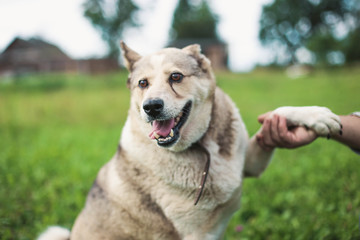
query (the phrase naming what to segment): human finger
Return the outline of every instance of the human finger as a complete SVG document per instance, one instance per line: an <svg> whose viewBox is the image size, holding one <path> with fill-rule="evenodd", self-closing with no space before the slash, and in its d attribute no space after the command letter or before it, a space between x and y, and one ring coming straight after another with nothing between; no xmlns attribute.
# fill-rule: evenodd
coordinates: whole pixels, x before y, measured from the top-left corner
<svg viewBox="0 0 360 240"><path fill-rule="evenodd" d="M262 127L263 141L265 145L265 146L270 147L274 147L276 146L272 138L271 133L271 119L267 119L269 118L265 119Z"/></svg>
<svg viewBox="0 0 360 240"><path fill-rule="evenodd" d="M279 115L277 115L275 114L272 118L270 124L270 132L272 141L279 147L280 146L281 148L282 144L281 139L280 140L278 127L279 123Z"/></svg>
<svg viewBox="0 0 360 240"><path fill-rule="evenodd" d="M279 121L278 128L279 138L284 145L286 145L290 144L293 139L292 136L291 132L289 131L288 130L286 119L286 118L281 116L279 117Z"/></svg>
<svg viewBox="0 0 360 240"><path fill-rule="evenodd" d="M265 113L258 116L258 122L262 124L263 124L264 120L273 112L271 111L266 113Z"/></svg>

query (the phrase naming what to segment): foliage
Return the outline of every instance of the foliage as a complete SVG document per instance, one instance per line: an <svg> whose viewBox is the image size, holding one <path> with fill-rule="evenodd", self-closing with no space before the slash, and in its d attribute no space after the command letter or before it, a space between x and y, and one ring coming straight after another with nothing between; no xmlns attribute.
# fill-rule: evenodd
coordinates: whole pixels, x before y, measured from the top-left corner
<svg viewBox="0 0 360 240"><path fill-rule="evenodd" d="M201 0L200 4L197 5L193 4L191 0L179 0L177 7L174 14L172 26L174 31L175 39L191 39L198 38L205 39L203 38L213 39L217 39L216 29L217 21L217 15L213 14L206 0Z"/></svg>
<svg viewBox="0 0 360 240"><path fill-rule="evenodd" d="M137 5L134 4L132 0L118 0L114 1L98 0L87 0L84 4L84 15L101 33L103 39L107 42L109 49L109 57L117 58L119 55L119 40L123 33L124 29L129 27L139 25L134 17L134 14L138 9Z"/></svg>
<svg viewBox="0 0 360 240"><path fill-rule="evenodd" d="M299 50L304 48L310 50L315 56L315 62L325 64L339 64L345 62L354 62L360 60L360 52L358 46L358 42L360 38L360 2L357 0L275 0L274 2L263 7L263 11L261 16L259 37L263 44L271 48L284 49L278 53L275 61L279 63L295 63L299 61Z"/></svg>
<svg viewBox="0 0 360 240"><path fill-rule="evenodd" d="M59 225L70 228L84 205L86 196L101 166L109 160L116 150L121 129L126 119L130 93L126 87L127 72L121 72L116 74L95 76L69 75L36 75L7 80L0 79L0 239L13 239L22 240L33 239L49 225ZM359 190L359 157L347 148L331 140L320 139L311 145L295 150L278 150L268 170L258 179L244 179L242 207L233 217L226 232L225 240L240 239L359 239L360 194ZM293 80L286 77L284 73L278 70L260 70L247 74L218 73L218 85L227 92L236 103L251 135L255 133L259 127L256 119L259 114L282 105L326 105L339 114L346 114L359 109L359 94L360 84L358 78L360 70L355 68L317 70L308 76ZM238 225L242 225L243 230L239 232L235 231Z"/></svg>

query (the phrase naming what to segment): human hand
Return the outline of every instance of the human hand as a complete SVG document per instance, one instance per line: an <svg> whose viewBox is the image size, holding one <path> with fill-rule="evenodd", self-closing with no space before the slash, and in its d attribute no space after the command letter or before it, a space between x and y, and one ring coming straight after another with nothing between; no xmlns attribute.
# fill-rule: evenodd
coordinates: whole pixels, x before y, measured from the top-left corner
<svg viewBox="0 0 360 240"><path fill-rule="evenodd" d="M272 151L275 147L286 148L296 148L310 143L318 137L314 131L306 129L305 127L300 126L289 129L287 125L286 118L278 115L277 114L271 115L271 111L258 117L258 121L263 125L260 131L256 135L256 139L261 148L267 151Z"/></svg>

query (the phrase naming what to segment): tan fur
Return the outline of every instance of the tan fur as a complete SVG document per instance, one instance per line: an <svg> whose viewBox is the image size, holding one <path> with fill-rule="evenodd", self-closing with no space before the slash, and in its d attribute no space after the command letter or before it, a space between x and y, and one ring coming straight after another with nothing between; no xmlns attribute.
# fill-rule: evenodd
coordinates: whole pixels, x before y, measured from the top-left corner
<svg viewBox="0 0 360 240"><path fill-rule="evenodd" d="M123 129L117 153L100 171L89 194L84 208L75 223L71 233L71 240L112 239L221 239L231 215L240 207L241 186L243 175L259 176L265 169L273 153L261 150L254 138L249 140L244 124L234 103L216 84L209 60L201 54L199 45L192 45L182 49L169 48L148 56L141 56L122 43L122 47L126 64L130 72L128 83L131 93L131 102L127 120ZM165 103L163 113L172 118L177 116L188 101L193 102L189 117L181 129L179 141L169 148L160 147L147 136L152 129L149 118L142 108L144 101L155 97L163 99ZM211 158L209 173L203 194L198 204L193 206L207 158L203 148L207 150ZM181 72L185 78L179 83L169 84L169 75L174 72ZM150 83L146 89L139 88L138 82L144 79Z"/></svg>

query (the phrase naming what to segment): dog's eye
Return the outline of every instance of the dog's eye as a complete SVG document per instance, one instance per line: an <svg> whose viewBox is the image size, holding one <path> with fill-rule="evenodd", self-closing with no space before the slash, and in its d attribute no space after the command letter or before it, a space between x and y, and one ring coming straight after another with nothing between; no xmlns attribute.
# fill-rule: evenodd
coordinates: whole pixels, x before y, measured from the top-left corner
<svg viewBox="0 0 360 240"><path fill-rule="evenodd" d="M184 76L180 73L172 73L170 76L170 81L175 82L180 82L183 78Z"/></svg>
<svg viewBox="0 0 360 240"><path fill-rule="evenodd" d="M145 78L144 80L140 80L138 86L141 88L146 88L148 86L148 82Z"/></svg>

